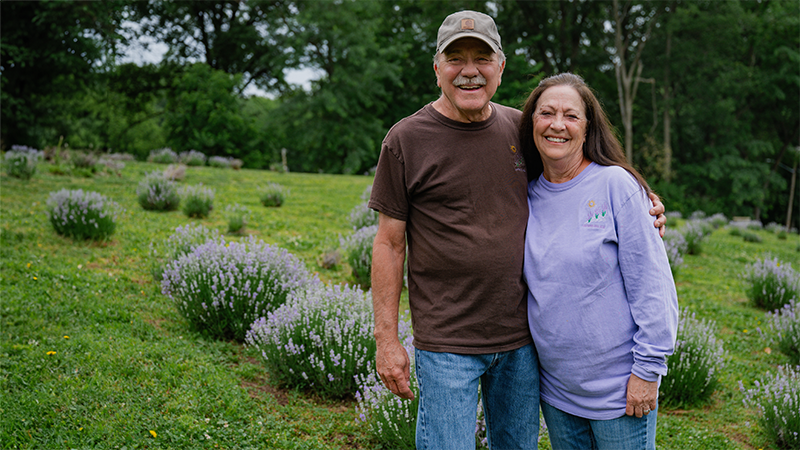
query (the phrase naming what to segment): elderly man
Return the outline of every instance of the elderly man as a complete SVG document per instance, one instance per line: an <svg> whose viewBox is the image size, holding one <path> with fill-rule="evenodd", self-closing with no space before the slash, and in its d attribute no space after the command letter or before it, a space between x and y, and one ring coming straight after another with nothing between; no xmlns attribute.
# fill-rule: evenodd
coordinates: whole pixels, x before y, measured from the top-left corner
<svg viewBox="0 0 800 450"><path fill-rule="evenodd" d="M408 247L408 289L414 336L416 373L419 391L416 443L418 449L474 449L476 409L480 382L490 449L537 449L539 422L539 379L537 357L527 323L526 286L522 277L524 239L528 214L525 164L519 149L518 128L521 112L491 102L505 67L500 38L492 17L473 11L462 11L448 16L439 29L434 69L442 94L437 100L394 125L383 142L369 206L379 212L379 227L374 244L372 281L375 312L376 366L383 382L397 396L411 400L410 361L398 338L398 311L402 288L406 243Z"/></svg>

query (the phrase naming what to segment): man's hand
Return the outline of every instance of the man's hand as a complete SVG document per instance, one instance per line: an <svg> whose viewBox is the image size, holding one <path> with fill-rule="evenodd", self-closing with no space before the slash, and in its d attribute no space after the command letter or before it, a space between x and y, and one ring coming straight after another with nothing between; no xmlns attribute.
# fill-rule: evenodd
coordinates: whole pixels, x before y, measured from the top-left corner
<svg viewBox="0 0 800 450"><path fill-rule="evenodd" d="M654 193L650 192L649 196L653 204L653 208L648 212L653 216L657 216L654 226L659 229L660 237L664 237L666 230L666 225L667 219L665 215L665 208L659 197Z"/></svg>
<svg viewBox="0 0 800 450"><path fill-rule="evenodd" d="M626 415L630 416L634 415L639 418L643 415L647 415L653 410L657 409L658 387L658 383L645 381L632 373L628 382L627 393Z"/></svg>
<svg viewBox="0 0 800 450"><path fill-rule="evenodd" d="M380 377L386 387L394 394L401 398L412 400L414 399L414 395L410 388L410 361L407 352L397 339L383 343L378 342L376 357L376 366Z"/></svg>

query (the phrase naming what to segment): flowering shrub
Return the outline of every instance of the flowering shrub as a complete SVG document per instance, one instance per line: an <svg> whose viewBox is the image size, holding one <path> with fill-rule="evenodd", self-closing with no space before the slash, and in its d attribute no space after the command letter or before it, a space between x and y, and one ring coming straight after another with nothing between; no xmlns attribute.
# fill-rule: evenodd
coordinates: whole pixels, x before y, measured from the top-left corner
<svg viewBox="0 0 800 450"><path fill-rule="evenodd" d="M260 200L263 205L267 207L278 207L282 205L285 200L287 192L282 186L276 183L269 183L264 187L260 189Z"/></svg>
<svg viewBox="0 0 800 450"><path fill-rule="evenodd" d="M243 162L241 159L233 158L231 159L230 160L230 167L234 170L240 170L243 166Z"/></svg>
<svg viewBox="0 0 800 450"><path fill-rule="evenodd" d="M701 242L710 231L709 226L705 221L696 219L691 219L685 223L682 229L686 244L688 254L697 255L701 254ZM692 214L693 218L697 212Z"/></svg>
<svg viewBox="0 0 800 450"><path fill-rule="evenodd" d="M763 259L747 265L743 276L748 285L746 289L747 296L756 306L770 310L780 309L789 304L791 299L800 298L800 277L792 268L790 263L784 263L768 255Z"/></svg>
<svg viewBox="0 0 800 450"><path fill-rule="evenodd" d="M671 269L674 274L683 263L683 255L687 249L687 244L683 234L676 230L669 228L666 231L663 241L666 251Z"/></svg>
<svg viewBox="0 0 800 450"><path fill-rule="evenodd" d="M777 223L775 222L771 222L764 226L764 229L772 233L777 233L783 229L783 227Z"/></svg>
<svg viewBox="0 0 800 450"><path fill-rule="evenodd" d="M345 259L351 267L355 279L365 288L371 287L371 272L373 243L378 229L378 225L372 225L357 230L352 234L345 238L340 238L340 244L344 253Z"/></svg>
<svg viewBox="0 0 800 450"><path fill-rule="evenodd" d="M229 168L231 165L231 158L218 156L212 156L208 158L208 164L210 167L221 168Z"/></svg>
<svg viewBox="0 0 800 450"><path fill-rule="evenodd" d="M138 186L136 193L139 203L144 210L168 211L177 209L180 202L180 197L175 182L164 177L163 173L157 172L151 172L145 176Z"/></svg>
<svg viewBox="0 0 800 450"><path fill-rule="evenodd" d="M788 365L778 368L777 372L773 377L768 371L764 380L755 382L755 387L745 391L743 384L740 380L740 388L745 394L744 405L757 408L761 412L760 421L763 429L777 448L800 449L800 372Z"/></svg>
<svg viewBox="0 0 800 450"><path fill-rule="evenodd" d="M268 245L252 237L245 242L208 241L176 260L167 263L163 273L162 292L174 301L179 311L195 330L213 337L243 341L247 331L252 323L282 305L291 294L315 280L299 259L280 248Z"/></svg>
<svg viewBox="0 0 800 450"><path fill-rule="evenodd" d="M189 217L196 217L203 218L207 217L213 208L214 190L210 188L200 185L195 186L187 186L181 190L182 204L182 211Z"/></svg>
<svg viewBox="0 0 800 450"><path fill-rule="evenodd" d="M28 147L14 145L5 155L3 163L6 173L10 176L26 180L30 179L36 173L36 165L38 161L42 156L42 152L38 150Z"/></svg>
<svg viewBox="0 0 800 450"><path fill-rule="evenodd" d="M180 162L189 166L204 166L206 162L207 158L205 154L196 150L192 149L193 150L185 151L180 153L179 158Z"/></svg>
<svg viewBox="0 0 800 450"><path fill-rule="evenodd" d="M147 159L148 162L152 162L164 164L170 164L178 162L178 156L171 148L167 147L162 149L152 150Z"/></svg>
<svg viewBox="0 0 800 450"><path fill-rule="evenodd" d="M164 268L167 262L174 261L191 252L196 247L209 241L221 242L222 238L217 230L213 229L209 229L202 225L192 225L177 226L174 232L168 239L157 244L151 242L150 247L150 252L153 262L151 267L151 271L156 281L161 282Z"/></svg>
<svg viewBox="0 0 800 450"><path fill-rule="evenodd" d="M701 220L705 219L707 215L704 211L700 210L696 210L690 215L689 220Z"/></svg>
<svg viewBox="0 0 800 450"><path fill-rule="evenodd" d="M779 350L788 356L790 360L793 364L800 365L800 310L796 299L792 299L789 303L779 310L766 314L769 320L768 327L776 338Z"/></svg>
<svg viewBox="0 0 800 450"><path fill-rule="evenodd" d="M354 207L351 211L349 217L349 222L353 229L356 230L378 224L378 213L367 206L369 205L365 202Z"/></svg>
<svg viewBox="0 0 800 450"><path fill-rule="evenodd" d="M682 213L679 211L669 211L665 213L665 215L668 219L673 220L682 219Z"/></svg>
<svg viewBox="0 0 800 450"><path fill-rule="evenodd" d="M376 349L373 334L373 318L371 294L354 287L330 286L318 283L297 292L283 305L255 322L247 335L247 343L257 348L265 359L271 380L275 380L281 385L294 388L309 389L325 397L338 398L354 394L357 388L356 377L367 374L371 369Z"/></svg>
<svg viewBox="0 0 800 450"><path fill-rule="evenodd" d="M741 235L744 241L747 242L758 243L762 242L762 238L757 234L748 231L744 231Z"/></svg>
<svg viewBox="0 0 800 450"><path fill-rule="evenodd" d="M246 207L236 203L231 205L227 205L225 209L225 215L228 225L228 233L241 234L245 232L245 229L250 217L250 210Z"/></svg>
<svg viewBox="0 0 800 450"><path fill-rule="evenodd" d="M108 200L102 195L96 192L85 192L81 190L62 190L51 193L47 201L47 215L56 232L61 235L70 236L77 239L106 239L115 231L117 216L119 212L119 206L114 202Z"/></svg>
<svg viewBox="0 0 800 450"><path fill-rule="evenodd" d="M366 374L357 376L359 388L355 395L357 403L356 408L358 415L357 421L366 422L371 439L386 449L415 449L415 435L419 398L419 390L415 374L414 351L412 344L412 332L410 322L406 320L400 320L398 324L398 336L409 357L411 373L409 386L414 394L414 400L404 400L394 395L381 381L374 369L370 369ZM478 400L475 429L476 448L488 448L485 419L483 413L482 401Z"/></svg>
<svg viewBox="0 0 800 450"><path fill-rule="evenodd" d="M743 232L741 228L735 226L730 228L729 233L732 236L742 236Z"/></svg>
<svg viewBox="0 0 800 450"><path fill-rule="evenodd" d="M714 321L699 320L686 309L681 312L679 321L676 345L673 355L667 358L668 371L662 382L660 390L662 403L674 407L696 404L709 398L718 384L715 374L722 368L724 351L721 342L716 339L714 329L716 325Z"/></svg>
<svg viewBox="0 0 800 450"><path fill-rule="evenodd" d="M94 169L98 162L98 158L94 154L87 152L73 151L70 157L70 164L76 168L87 169Z"/></svg>
<svg viewBox="0 0 800 450"><path fill-rule="evenodd" d="M722 213L716 213L707 219L707 221L715 230L729 223L729 219Z"/></svg>
<svg viewBox="0 0 800 450"><path fill-rule="evenodd" d="M182 181L185 179L187 166L184 164L170 164L164 169L163 174L164 178L174 181Z"/></svg>

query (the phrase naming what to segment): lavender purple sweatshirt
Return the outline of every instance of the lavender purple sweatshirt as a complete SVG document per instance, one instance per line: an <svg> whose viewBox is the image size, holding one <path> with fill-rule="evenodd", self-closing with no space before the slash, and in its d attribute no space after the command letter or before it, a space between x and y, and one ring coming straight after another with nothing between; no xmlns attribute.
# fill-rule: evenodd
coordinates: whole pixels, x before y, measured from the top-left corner
<svg viewBox="0 0 800 450"><path fill-rule="evenodd" d="M619 418L625 411L628 379L632 373L647 381L658 381L667 372L666 357L673 352L677 332L678 310L676 290L663 243L648 211L652 204L631 174L618 166L601 166L593 163L572 180L559 184L550 183L542 177L530 183L528 193L530 216L527 224L524 275L529 286L528 301L529 326L539 355L542 401L573 415L596 420Z"/></svg>

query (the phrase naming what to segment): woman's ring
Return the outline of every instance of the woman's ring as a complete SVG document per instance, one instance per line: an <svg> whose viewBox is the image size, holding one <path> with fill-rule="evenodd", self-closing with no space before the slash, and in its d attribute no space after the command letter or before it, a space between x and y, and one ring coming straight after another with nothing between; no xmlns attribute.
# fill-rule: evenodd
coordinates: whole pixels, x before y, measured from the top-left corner
<svg viewBox="0 0 800 450"><path fill-rule="evenodd" d="M649 407L648 406L644 406L642 409L644 414L648 414L651 411Z"/></svg>

